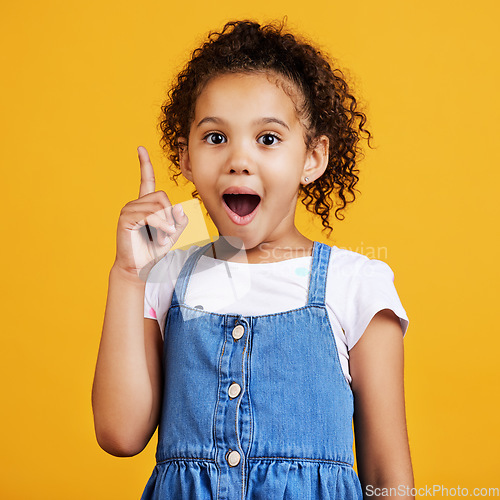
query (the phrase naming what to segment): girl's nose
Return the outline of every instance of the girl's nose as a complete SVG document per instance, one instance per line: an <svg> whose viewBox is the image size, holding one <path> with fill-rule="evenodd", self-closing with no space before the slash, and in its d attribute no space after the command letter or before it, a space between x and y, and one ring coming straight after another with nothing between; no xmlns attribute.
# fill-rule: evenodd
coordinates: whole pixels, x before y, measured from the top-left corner
<svg viewBox="0 0 500 500"><path fill-rule="evenodd" d="M253 173L254 169L253 162L248 148L243 145L239 145L233 144L233 147L230 149L227 164L227 169L229 173L245 174L249 174Z"/></svg>

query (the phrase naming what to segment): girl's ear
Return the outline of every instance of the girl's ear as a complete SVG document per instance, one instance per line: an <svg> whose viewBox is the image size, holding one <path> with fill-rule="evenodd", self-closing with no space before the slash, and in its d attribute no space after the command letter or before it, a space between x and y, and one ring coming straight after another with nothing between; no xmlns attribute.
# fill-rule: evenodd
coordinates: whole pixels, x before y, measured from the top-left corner
<svg viewBox="0 0 500 500"><path fill-rule="evenodd" d="M303 171L302 180L302 184L309 184L322 176L325 171L328 164L329 156L329 139L326 135L322 135L314 140L314 145L311 150L308 151Z"/></svg>
<svg viewBox="0 0 500 500"><path fill-rule="evenodd" d="M189 154L187 140L184 138L179 138L178 142L179 148L179 165L182 173L189 181L193 182L192 172L189 158Z"/></svg>

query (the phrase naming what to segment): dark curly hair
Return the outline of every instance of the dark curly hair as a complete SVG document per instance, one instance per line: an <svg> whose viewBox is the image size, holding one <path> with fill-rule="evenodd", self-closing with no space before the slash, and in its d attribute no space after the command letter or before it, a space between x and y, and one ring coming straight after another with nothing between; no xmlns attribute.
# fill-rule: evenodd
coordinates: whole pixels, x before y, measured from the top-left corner
<svg viewBox="0 0 500 500"><path fill-rule="evenodd" d="M343 220L342 210L355 199L354 187L359 180L356 159L362 154L358 144L364 133L370 146L371 133L365 128L366 115L358 109L358 104L351 92L340 69L332 68L327 57L316 48L285 31L284 23L263 25L247 20L228 22L220 32L210 32L206 42L192 53L191 59L179 74L162 107L160 127L162 134L161 144L171 160L174 182L181 173L179 167L180 138L187 138L194 115L196 100L209 80L216 76L228 73L260 71L275 73L295 84L302 93L303 101L298 110L307 128L305 141L308 148L313 147L315 138L325 134L329 139L329 160L325 173L313 182L299 187L300 198L306 209L321 216L324 230L333 231L328 219L333 204L332 193L342 201L335 211L336 219ZM199 196L195 189L192 196ZM349 200L346 195L353 196Z"/></svg>

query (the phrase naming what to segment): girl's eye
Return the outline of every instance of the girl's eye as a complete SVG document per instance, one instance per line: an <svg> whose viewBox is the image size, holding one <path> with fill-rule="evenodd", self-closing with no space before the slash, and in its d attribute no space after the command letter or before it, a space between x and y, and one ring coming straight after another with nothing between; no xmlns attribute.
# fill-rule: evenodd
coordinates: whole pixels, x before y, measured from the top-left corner
<svg viewBox="0 0 500 500"><path fill-rule="evenodd" d="M222 144L226 140L224 136L222 134L215 132L206 135L204 138L209 144L215 145Z"/></svg>
<svg viewBox="0 0 500 500"><path fill-rule="evenodd" d="M271 146L276 144L279 140L279 139L276 135L268 133L269 134L264 134L258 138L258 142L266 146Z"/></svg>

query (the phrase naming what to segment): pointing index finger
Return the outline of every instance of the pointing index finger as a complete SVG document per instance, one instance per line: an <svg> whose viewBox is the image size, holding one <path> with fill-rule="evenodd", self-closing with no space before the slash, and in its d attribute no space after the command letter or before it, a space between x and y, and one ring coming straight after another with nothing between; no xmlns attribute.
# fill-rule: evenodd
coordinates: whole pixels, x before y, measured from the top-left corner
<svg viewBox="0 0 500 500"><path fill-rule="evenodd" d="M141 174L141 181L140 185L139 198L147 194L155 192L155 181L154 170L152 165L146 148L139 146L137 150L140 164Z"/></svg>

